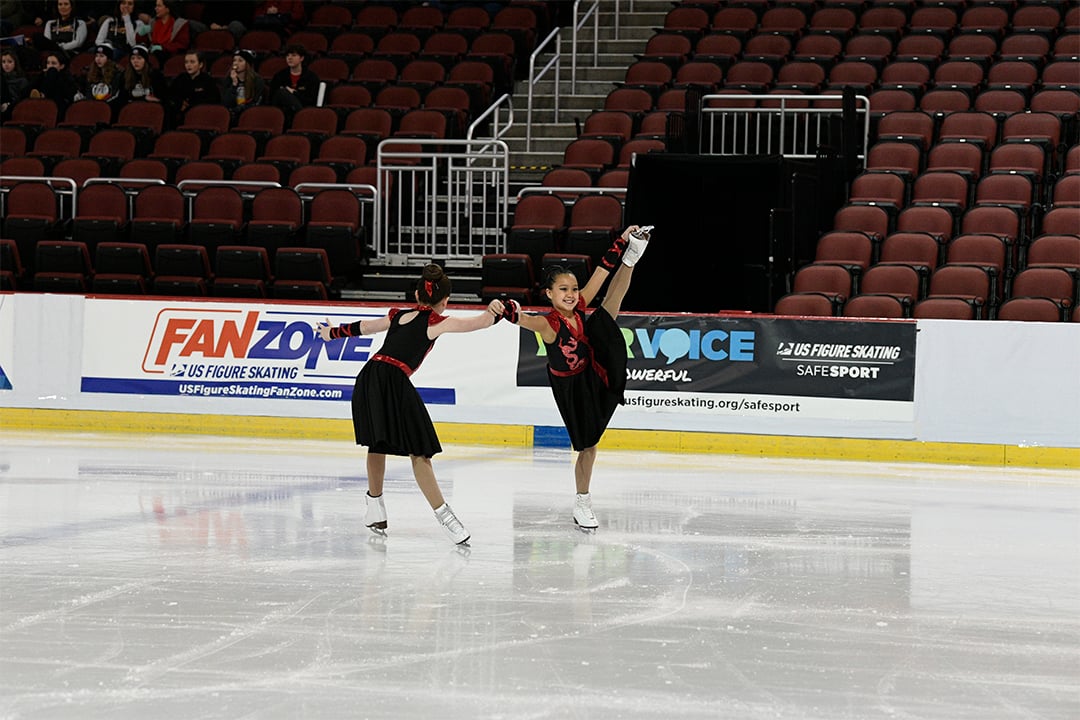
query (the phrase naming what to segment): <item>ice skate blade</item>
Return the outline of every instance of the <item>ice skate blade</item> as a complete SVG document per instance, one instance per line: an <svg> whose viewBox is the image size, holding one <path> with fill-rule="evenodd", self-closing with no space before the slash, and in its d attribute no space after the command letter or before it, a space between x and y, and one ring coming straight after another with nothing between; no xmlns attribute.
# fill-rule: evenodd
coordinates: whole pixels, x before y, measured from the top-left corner
<svg viewBox="0 0 1080 720"><path fill-rule="evenodd" d="M381 537L387 537L387 522L380 522L367 526L372 532Z"/></svg>
<svg viewBox="0 0 1080 720"><path fill-rule="evenodd" d="M460 542L456 543L456 547L466 549L471 549L470 541L471 539L471 535Z"/></svg>
<svg viewBox="0 0 1080 720"><path fill-rule="evenodd" d="M575 517L574 522L575 526L582 532L586 534L594 534L598 528L598 526L584 526L579 523Z"/></svg>

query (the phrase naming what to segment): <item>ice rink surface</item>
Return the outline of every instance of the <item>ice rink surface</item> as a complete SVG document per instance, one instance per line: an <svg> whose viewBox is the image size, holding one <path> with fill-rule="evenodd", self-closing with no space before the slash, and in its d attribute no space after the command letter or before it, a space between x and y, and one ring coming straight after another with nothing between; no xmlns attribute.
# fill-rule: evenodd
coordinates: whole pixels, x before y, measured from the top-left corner
<svg viewBox="0 0 1080 720"><path fill-rule="evenodd" d="M365 488L362 451L349 443L0 432L0 719L326 718L471 719L894 718L1080 718L1080 473L1063 471L759 459L601 450L592 488L600 530L588 536L571 525L573 455L569 451L450 446L433 461L445 495L473 536L470 552L449 543L412 480L408 460L390 458L386 489L390 536L380 540L362 526Z"/></svg>

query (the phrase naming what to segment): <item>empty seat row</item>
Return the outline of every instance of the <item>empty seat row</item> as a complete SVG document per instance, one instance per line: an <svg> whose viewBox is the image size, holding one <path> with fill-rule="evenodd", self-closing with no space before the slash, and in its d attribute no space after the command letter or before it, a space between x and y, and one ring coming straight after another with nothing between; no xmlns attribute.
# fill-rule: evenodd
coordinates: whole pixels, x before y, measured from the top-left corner
<svg viewBox="0 0 1080 720"><path fill-rule="evenodd" d="M213 270L218 247L244 243L266 249L271 256L278 248L302 245L324 250L333 276L344 279L355 271L361 256L362 229L360 199L348 189L329 188L317 192L306 209L301 197L290 188L265 188L254 195L248 211L242 196L234 187L214 186L199 190L191 199L191 204L175 186L153 184L138 191L129 213L129 198L119 186L107 184L89 185L79 193L79 211L69 222L59 215L57 194L44 182L23 182L12 187L5 198L3 236L15 241L29 276L39 270L33 264L39 242L71 239L85 246L92 257L100 243L128 241L147 246L151 256L161 244L189 243L205 247Z"/></svg>
<svg viewBox="0 0 1080 720"><path fill-rule="evenodd" d="M155 248L153 262L146 246L138 243L104 242L97 245L93 257L84 242L42 239L34 248L34 272L24 270L16 241L0 239L0 258L3 269L3 289L61 292L97 292L131 294L150 292L165 294L206 295L209 288L214 295L236 297L268 297L268 290L276 297L312 297L326 299L335 287L326 249L304 247L283 247L274 251L272 273L270 256L264 247L222 246L215 251L217 274L213 272L206 248L198 245L160 244Z"/></svg>

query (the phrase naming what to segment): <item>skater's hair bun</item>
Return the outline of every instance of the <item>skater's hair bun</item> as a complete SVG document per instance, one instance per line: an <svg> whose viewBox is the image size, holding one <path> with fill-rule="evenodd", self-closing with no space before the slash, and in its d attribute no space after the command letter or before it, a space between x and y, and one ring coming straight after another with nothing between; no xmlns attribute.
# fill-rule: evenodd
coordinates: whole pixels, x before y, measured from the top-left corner
<svg viewBox="0 0 1080 720"><path fill-rule="evenodd" d="M417 282L417 292L419 303L426 305L433 305L448 297L451 293L451 280L445 273L442 267L433 263L425 266L423 270L421 279Z"/></svg>

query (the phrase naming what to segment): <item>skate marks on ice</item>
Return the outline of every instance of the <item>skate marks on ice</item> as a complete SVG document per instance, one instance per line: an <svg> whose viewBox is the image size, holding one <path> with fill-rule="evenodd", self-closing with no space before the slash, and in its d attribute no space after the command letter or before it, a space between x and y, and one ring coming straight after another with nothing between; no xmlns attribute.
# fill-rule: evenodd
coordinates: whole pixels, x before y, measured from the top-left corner
<svg viewBox="0 0 1080 720"><path fill-rule="evenodd" d="M670 718L1067 717L1080 697L1080 579L1077 575L1079 480L1065 473L778 461L620 452L601 452L592 488L599 530L588 536L573 526L572 454L566 451L448 447L436 466L446 496L474 535L467 553L450 544L413 482L407 460L387 466L388 538L379 538L364 527L363 455L338 443L42 435L0 438L0 717L372 717L427 718L446 713L483 718Z"/></svg>

